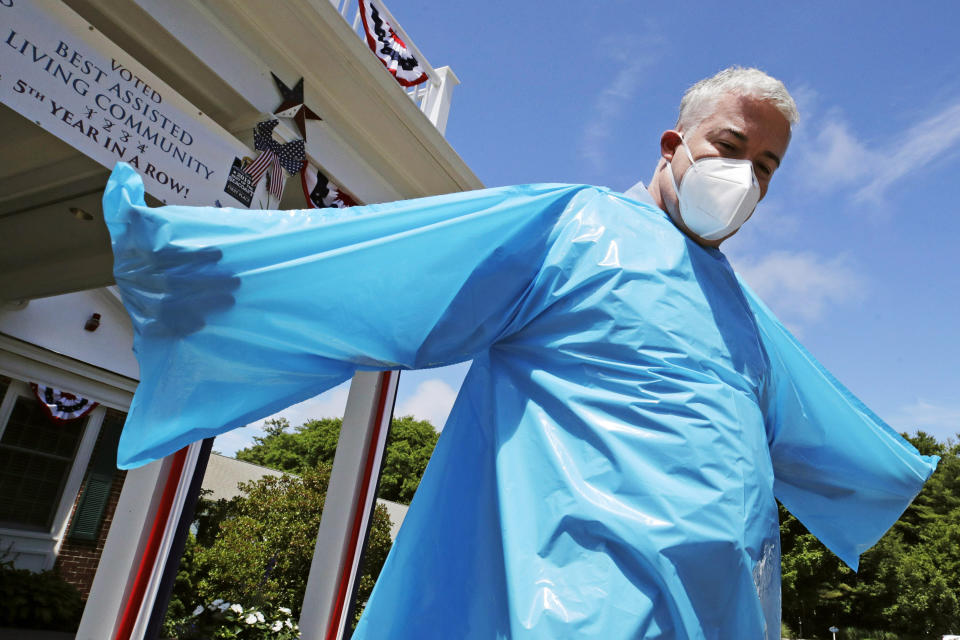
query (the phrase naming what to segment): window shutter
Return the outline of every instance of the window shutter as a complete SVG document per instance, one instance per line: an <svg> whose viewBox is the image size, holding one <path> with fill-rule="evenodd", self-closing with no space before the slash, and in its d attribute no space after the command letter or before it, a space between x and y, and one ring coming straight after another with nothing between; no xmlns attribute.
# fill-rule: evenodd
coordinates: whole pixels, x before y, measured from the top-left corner
<svg viewBox="0 0 960 640"><path fill-rule="evenodd" d="M100 442L88 467L88 472L82 489L81 496L67 536L73 540L96 541L100 526L108 500L116 471L116 459L117 447L125 416L117 412L109 411L102 424Z"/></svg>

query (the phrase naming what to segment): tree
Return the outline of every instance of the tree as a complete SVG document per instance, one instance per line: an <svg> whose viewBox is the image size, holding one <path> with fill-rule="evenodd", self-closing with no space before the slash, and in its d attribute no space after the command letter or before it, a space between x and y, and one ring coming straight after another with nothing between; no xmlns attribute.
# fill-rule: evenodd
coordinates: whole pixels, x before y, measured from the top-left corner
<svg viewBox="0 0 960 640"><path fill-rule="evenodd" d="M206 514L200 518L197 536L190 538L181 571L189 575L178 576L173 598L184 611L221 599L233 603L275 609L285 607L292 610L294 617L299 617L331 469L326 464L303 470L302 475L267 476L255 481L241 484L242 496L213 503L204 499L198 511ZM390 548L390 519L384 507L378 506L374 514L369 539L358 579L357 611L362 611ZM178 612L170 611L168 619Z"/></svg>
<svg viewBox="0 0 960 640"><path fill-rule="evenodd" d="M960 630L960 454L960 446L950 441L942 443L922 431L906 438L923 454L942 456L938 468L912 504L881 540L861 557L859 571L855 574L835 557L794 518L781 508L781 533L783 577L783 618L793 629L801 619L805 636L826 638L829 625L891 632L904 639L927 638Z"/></svg>
<svg viewBox="0 0 960 640"><path fill-rule="evenodd" d="M265 436L255 438L255 444L236 453L237 459L286 472L299 473L322 464L332 465L342 423L340 418L328 418L308 421L292 430L288 422L282 419L268 421ZM381 475L379 497L409 505L438 439L438 434L429 421L417 421L411 415L393 420Z"/></svg>
<svg viewBox="0 0 960 640"><path fill-rule="evenodd" d="M897 632L905 638L924 638L947 633L960 628L960 507L960 450L954 442L941 443L920 430L915 436L906 436L922 454L942 456L937 469L911 505L879 543L862 557L856 593L858 614L863 619Z"/></svg>
<svg viewBox="0 0 960 640"><path fill-rule="evenodd" d="M782 594L782 619L795 629L804 628L807 637L815 637L814 629L826 629L837 621L839 616L844 610L849 592L849 580L854 576L852 572L781 505L778 505L780 514Z"/></svg>
<svg viewBox="0 0 960 640"><path fill-rule="evenodd" d="M405 504L409 504L414 495L440 435L428 421L416 421L411 415L393 420L380 479L380 497Z"/></svg>

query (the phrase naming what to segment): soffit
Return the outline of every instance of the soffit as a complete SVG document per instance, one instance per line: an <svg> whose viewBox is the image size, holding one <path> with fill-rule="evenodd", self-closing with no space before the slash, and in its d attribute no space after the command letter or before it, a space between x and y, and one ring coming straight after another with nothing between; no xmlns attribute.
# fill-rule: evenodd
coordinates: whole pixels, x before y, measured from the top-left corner
<svg viewBox="0 0 960 640"><path fill-rule="evenodd" d="M161 5L190 17L192 27L220 44L212 53L217 58L216 71L140 6L163 0L65 0L68 5L132 57L141 62L210 118L250 145L251 127L279 104L279 97L268 72L273 71L289 84L304 76L307 104L325 119L308 131L308 152L330 176L367 202L431 195L483 187L473 173L326 0L303 2L208 2L185 0ZM0 300L39 297L107 285L112 282L112 256L98 201L108 170L1 104L0 126L6 133L0 144L0 236ZM288 187L283 206L293 208L300 206L294 189ZM81 221L70 214L73 206L92 213L94 220Z"/></svg>
<svg viewBox="0 0 960 640"><path fill-rule="evenodd" d="M202 28L227 43L209 56L216 71L154 19L147 9L163 1L97 0L69 0L65 2L133 57L143 63L215 121L245 141L252 125L280 103L270 75L271 70L290 85L302 76L305 81L305 102L325 120L322 126L339 138L393 188L392 197L407 198L481 188L480 181L361 41L328 0L303 0L299 2L264 2L257 0L222 2L182 1L174 4L185 19L206 21ZM236 73L246 72L249 78L232 78L221 57L231 45L237 53ZM260 69L243 69L241 58L258 60ZM232 88L232 82L244 84L243 96Z"/></svg>

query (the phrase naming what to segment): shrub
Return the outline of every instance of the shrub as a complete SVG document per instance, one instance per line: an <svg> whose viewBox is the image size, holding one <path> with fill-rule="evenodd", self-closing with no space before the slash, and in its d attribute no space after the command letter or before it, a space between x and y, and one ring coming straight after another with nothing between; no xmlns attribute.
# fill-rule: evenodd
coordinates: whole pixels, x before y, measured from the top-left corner
<svg viewBox="0 0 960 640"><path fill-rule="evenodd" d="M203 613L214 602L242 603L267 618L281 607L291 610L294 620L299 617L329 479L330 467L322 465L304 470L301 476L269 476L241 485L244 495L228 501L211 502L204 499L198 509L198 525L196 536L190 536L174 589L163 632L175 638L193 638L184 634L196 624L208 634L216 623L245 632L243 636L211 635L206 637L255 637L260 622L239 625L234 621L228 624L220 618L231 615L225 611ZM373 515L369 540L358 578L357 609L362 610L391 546L389 517L383 506L378 506ZM188 611L194 611L199 620L191 620Z"/></svg>
<svg viewBox="0 0 960 640"><path fill-rule="evenodd" d="M238 603L230 603L219 598L205 606L199 605L188 615L172 624L170 637L179 640L198 640L219 639L258 640L266 638L273 640L295 640L300 637L298 627L292 616L291 609L281 607L260 609L256 607L245 607Z"/></svg>
<svg viewBox="0 0 960 640"><path fill-rule="evenodd" d="M0 561L0 626L28 629L43 629L63 631L76 631L83 609L83 604L80 593L74 586L68 583L55 571L34 572L24 569L16 569L11 561L5 558Z"/></svg>

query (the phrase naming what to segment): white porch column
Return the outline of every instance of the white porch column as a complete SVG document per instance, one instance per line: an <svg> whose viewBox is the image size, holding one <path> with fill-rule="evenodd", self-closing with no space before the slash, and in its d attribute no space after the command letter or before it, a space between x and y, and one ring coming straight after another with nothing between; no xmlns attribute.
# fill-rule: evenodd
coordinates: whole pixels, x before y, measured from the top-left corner
<svg viewBox="0 0 960 640"><path fill-rule="evenodd" d="M352 590L371 504L374 500L387 430L391 419L399 372L360 372L355 375L351 384L308 580L300 621L302 640L323 640L329 637L341 638ZM328 637L327 632L333 626L339 627L336 635Z"/></svg>
<svg viewBox="0 0 960 640"><path fill-rule="evenodd" d="M101 640L113 638L138 569L172 462L172 455L144 466L128 471L124 483L76 637L77 640Z"/></svg>

